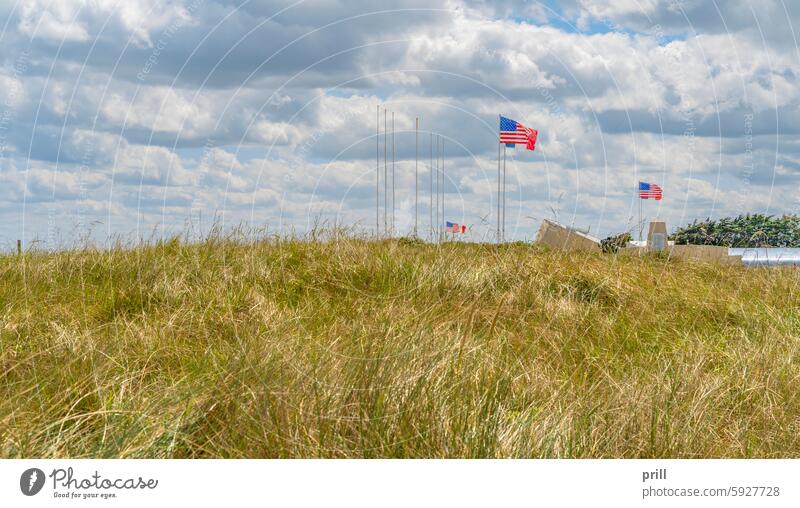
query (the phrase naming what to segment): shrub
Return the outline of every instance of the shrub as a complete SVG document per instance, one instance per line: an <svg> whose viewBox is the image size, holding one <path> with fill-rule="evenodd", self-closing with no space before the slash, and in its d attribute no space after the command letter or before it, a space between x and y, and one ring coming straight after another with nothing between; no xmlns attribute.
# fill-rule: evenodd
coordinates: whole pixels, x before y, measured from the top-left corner
<svg viewBox="0 0 800 508"><path fill-rule="evenodd" d="M717 220L707 219L701 222L696 221L686 227L680 228L669 238L677 244L708 245L734 247L800 247L800 218L793 215L785 215L779 218L758 214L738 216L734 218L725 218Z"/></svg>
<svg viewBox="0 0 800 508"><path fill-rule="evenodd" d="M625 247L632 239L630 233L627 232L607 237L601 241L601 248L604 253L615 253L619 251L619 249Z"/></svg>

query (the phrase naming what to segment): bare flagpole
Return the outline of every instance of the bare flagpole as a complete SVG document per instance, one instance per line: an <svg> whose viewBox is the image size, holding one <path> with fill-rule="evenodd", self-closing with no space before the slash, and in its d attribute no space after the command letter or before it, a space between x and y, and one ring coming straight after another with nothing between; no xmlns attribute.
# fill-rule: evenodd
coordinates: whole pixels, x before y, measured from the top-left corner
<svg viewBox="0 0 800 508"><path fill-rule="evenodd" d="M442 191L443 183L442 179L441 156L441 136L437 135L437 151L436 155L437 159L437 230L439 243L441 243L442 233L442 217L441 213Z"/></svg>
<svg viewBox="0 0 800 508"><path fill-rule="evenodd" d="M442 226L443 222L442 210L443 190L443 186L444 184L443 179L441 157L441 151L442 137L438 135L437 152L437 165L438 171L437 175L438 179L437 185L438 195L438 202L439 206L437 210L438 216L437 226L439 233L439 240L441 244L443 234L443 230Z"/></svg>
<svg viewBox="0 0 800 508"><path fill-rule="evenodd" d="M444 168L444 138L442 138L442 149L439 155L442 160L441 166L440 164L442 175L442 223L438 225L444 228L444 224L447 219L447 216L444 212L444 189L447 185L447 180L445 179ZM442 238L446 237L446 231L442 230Z"/></svg>
<svg viewBox="0 0 800 508"><path fill-rule="evenodd" d="M395 157L396 153L395 148L395 135L394 116L394 112L392 112L392 179L392 203L391 226L391 236L394 236L395 232L395 176L396 172L395 163Z"/></svg>
<svg viewBox="0 0 800 508"><path fill-rule="evenodd" d="M380 197L380 174L379 151L379 133L380 135L379 127L380 105L376 105L376 110L376 238L380 235L379 209Z"/></svg>
<svg viewBox="0 0 800 508"><path fill-rule="evenodd" d="M435 208L434 237L434 241L438 243L439 235L439 167L438 169L439 159L438 153L439 147L439 137L437 134L435 137L436 144L436 148L435 155L436 153L435 164Z"/></svg>
<svg viewBox="0 0 800 508"><path fill-rule="evenodd" d="M419 195L418 191L419 187L418 182L418 169L419 147L419 142L418 138L419 130L419 117L416 117L415 126L415 210L414 237L416 238L418 234L418 222L419 200Z"/></svg>
<svg viewBox="0 0 800 508"><path fill-rule="evenodd" d="M388 227L387 209L388 199L388 151L388 128L387 111L384 107L384 202L384 234L386 234Z"/></svg>
<svg viewBox="0 0 800 508"><path fill-rule="evenodd" d="M434 236L433 230L434 226L433 217L433 191L434 193L433 181L433 135L431 130L429 144L430 150L429 173L429 197L430 201L429 210L429 219L431 236L431 240L433 240Z"/></svg>

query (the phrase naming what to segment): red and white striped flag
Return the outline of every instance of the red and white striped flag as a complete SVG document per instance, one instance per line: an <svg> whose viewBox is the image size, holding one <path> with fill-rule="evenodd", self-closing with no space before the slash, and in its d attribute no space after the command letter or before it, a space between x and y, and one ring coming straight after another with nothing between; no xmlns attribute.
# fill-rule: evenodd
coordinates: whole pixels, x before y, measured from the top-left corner
<svg viewBox="0 0 800 508"><path fill-rule="evenodd" d="M517 144L525 144L528 150L535 150L535 146L538 136L538 131L527 127L520 123L506 117L500 116L500 143L504 143L508 146L513 146Z"/></svg>
<svg viewBox="0 0 800 508"><path fill-rule="evenodd" d="M662 200L662 188L658 185L640 181L639 184L639 197L642 199L649 199Z"/></svg>
<svg viewBox="0 0 800 508"><path fill-rule="evenodd" d="M465 233L467 228L466 225L457 223L449 222L451 221L446 221L446 228L448 232L455 233Z"/></svg>

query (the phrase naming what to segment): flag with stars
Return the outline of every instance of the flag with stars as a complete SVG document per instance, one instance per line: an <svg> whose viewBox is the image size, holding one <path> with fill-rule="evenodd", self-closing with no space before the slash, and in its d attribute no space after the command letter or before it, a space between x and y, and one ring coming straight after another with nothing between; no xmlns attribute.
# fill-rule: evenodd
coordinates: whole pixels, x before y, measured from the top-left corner
<svg viewBox="0 0 800 508"><path fill-rule="evenodd" d="M500 116L500 143L504 143L507 147L512 147L518 144L525 144L528 150L535 150L535 146L538 136L538 131L527 127L520 123L506 117Z"/></svg>

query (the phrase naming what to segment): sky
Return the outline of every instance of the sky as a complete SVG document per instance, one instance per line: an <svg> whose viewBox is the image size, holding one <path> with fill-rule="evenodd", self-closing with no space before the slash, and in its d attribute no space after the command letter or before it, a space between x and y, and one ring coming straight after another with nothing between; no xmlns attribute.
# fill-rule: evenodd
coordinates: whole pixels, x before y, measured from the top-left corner
<svg viewBox="0 0 800 508"><path fill-rule="evenodd" d="M800 213L800 45L800 5L783 0L586 0L546 1L402 0L384 3L362 0L275 1L175 0L4 0L0 6L0 250L14 249L19 238L27 248L62 248L86 241L98 245L174 236L201 238L214 225L226 231L241 225L264 234L302 234L337 223L371 234L376 230L376 175L383 177L384 121L394 117L394 166L390 132L387 150L389 175L394 167L396 235L430 232L430 139L442 139L444 214L439 218L468 225L464 241L493 240L497 203L498 115L508 116L540 132L535 152L519 147L506 149L506 239L531 240L545 217L582 228L599 237L637 229L639 204L635 190L639 179L663 186L664 199L641 202L644 217L665 219L670 230L695 220L747 213Z"/></svg>

